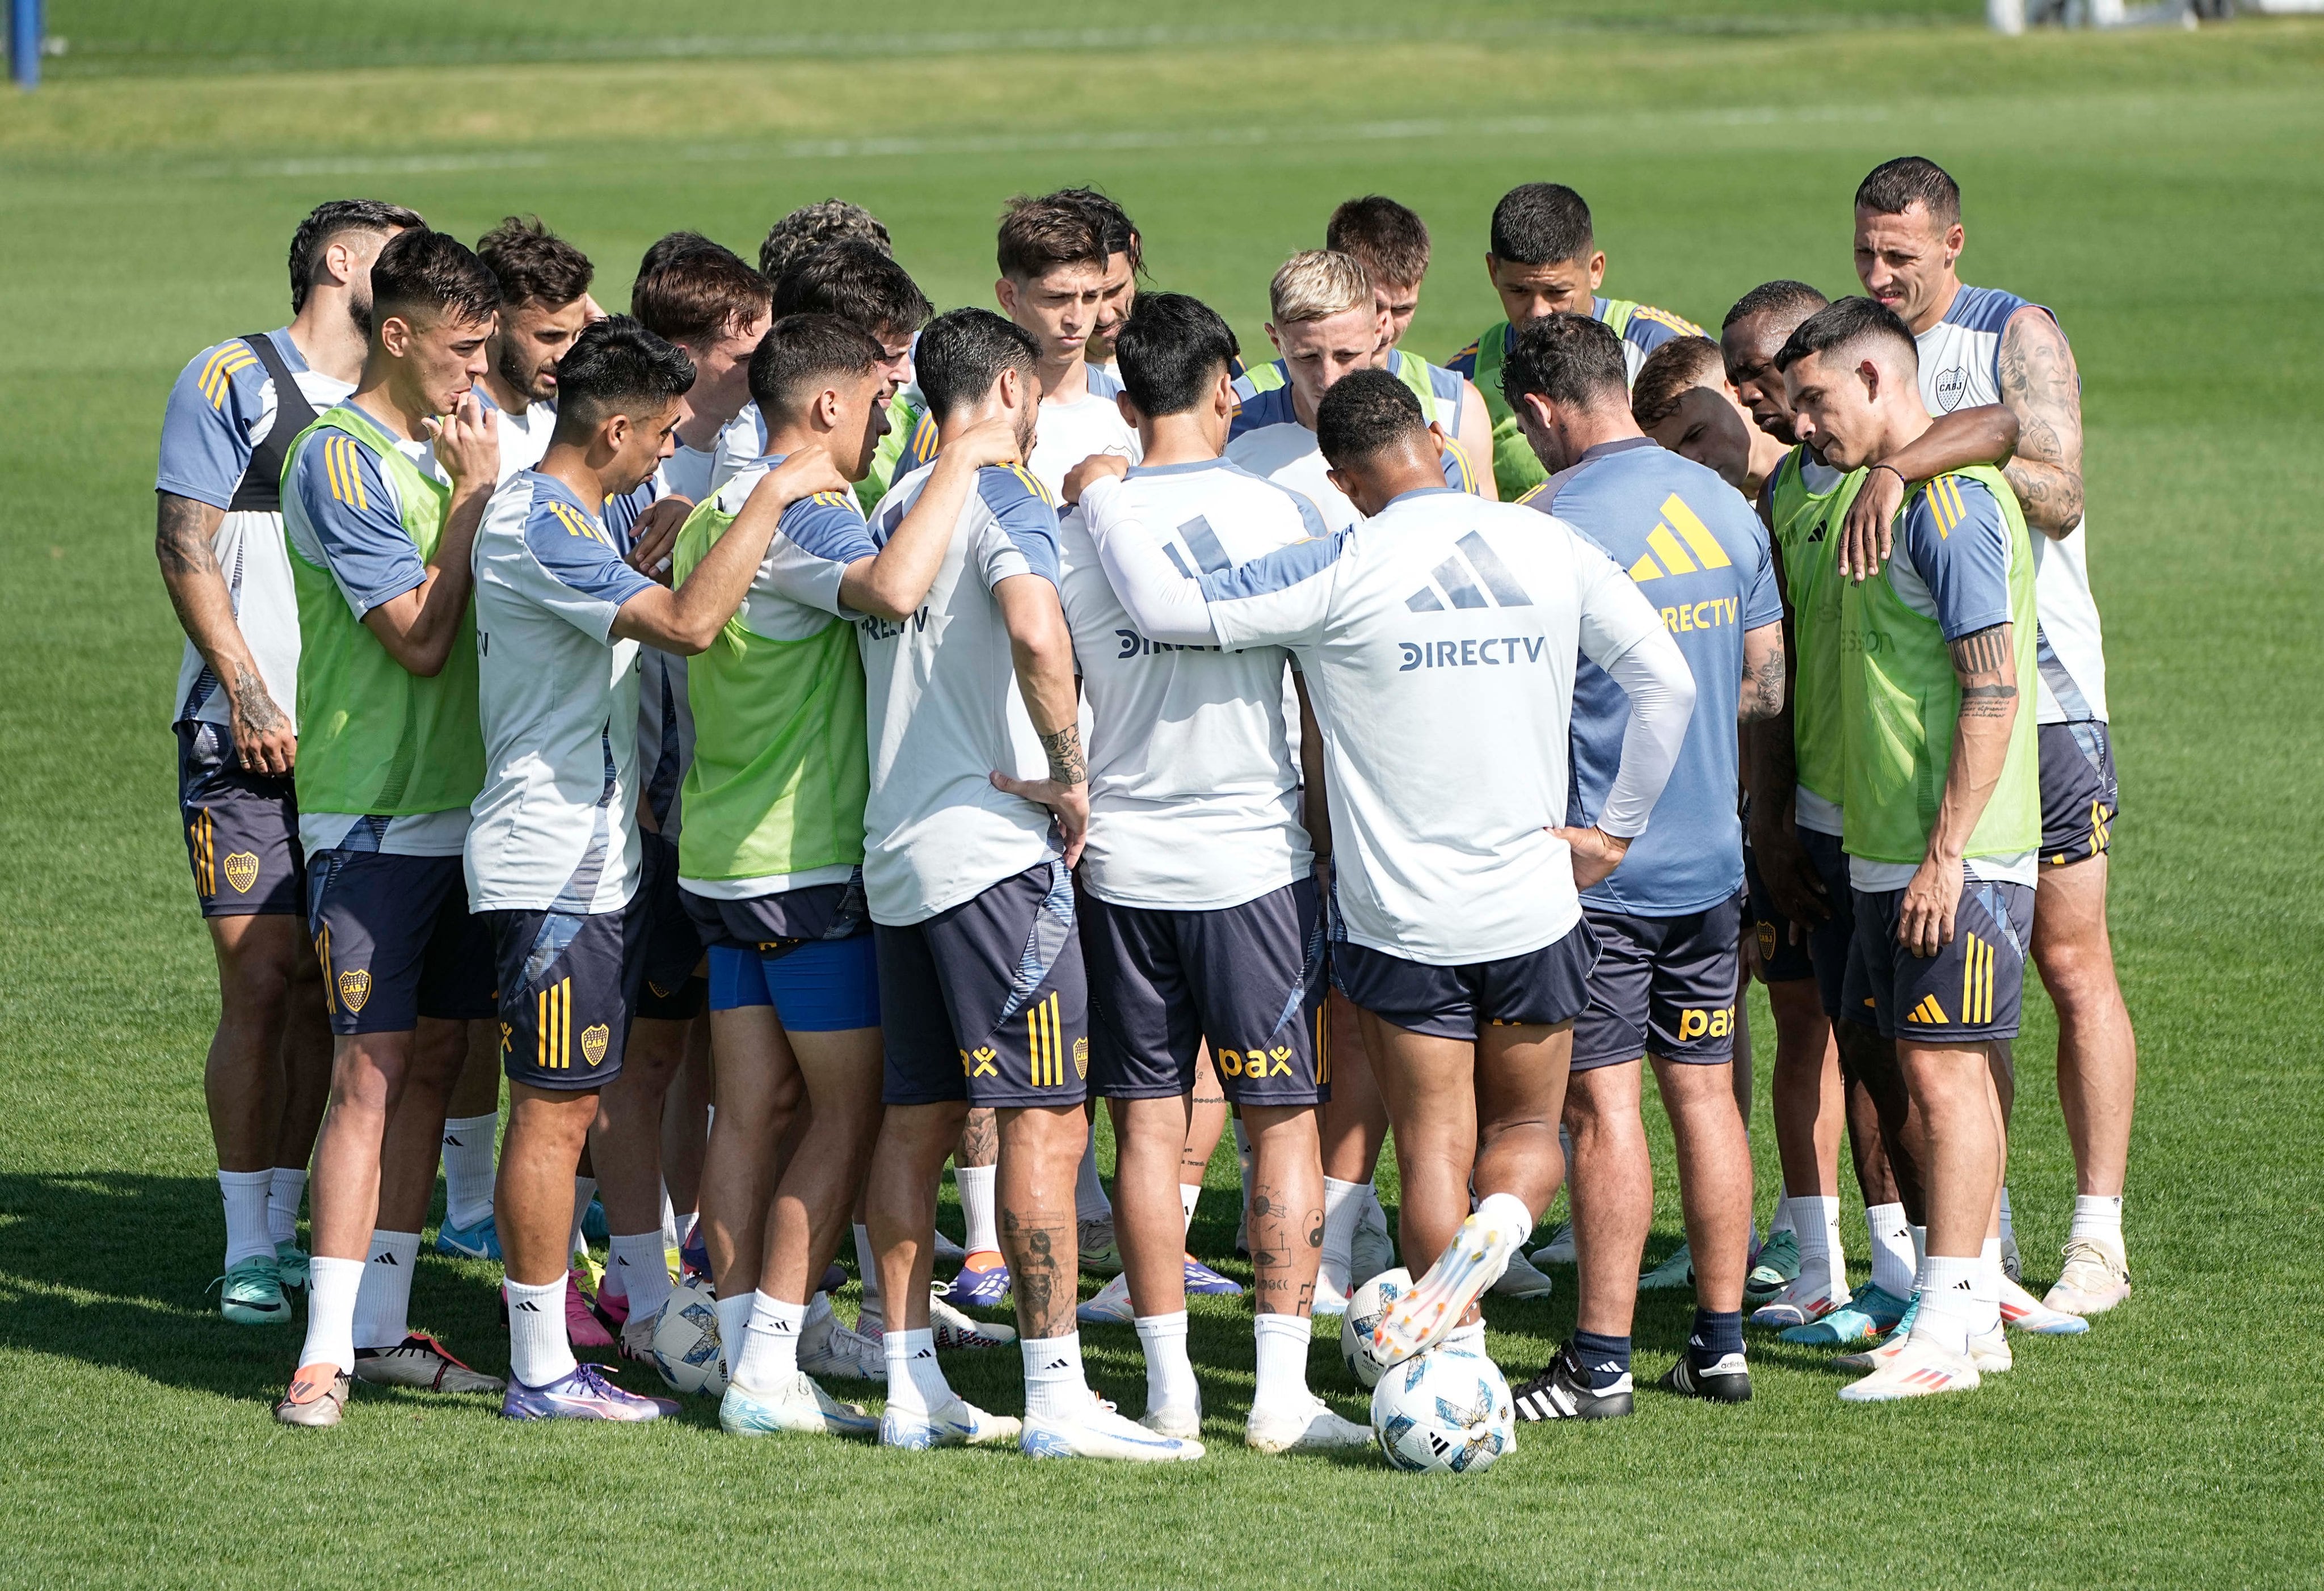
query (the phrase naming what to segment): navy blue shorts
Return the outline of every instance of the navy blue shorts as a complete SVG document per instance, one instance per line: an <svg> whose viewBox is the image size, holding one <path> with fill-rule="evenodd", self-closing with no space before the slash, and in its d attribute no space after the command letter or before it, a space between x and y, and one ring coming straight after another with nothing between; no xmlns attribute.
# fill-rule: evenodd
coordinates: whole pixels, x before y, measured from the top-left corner
<svg viewBox="0 0 2324 1591"><path fill-rule="evenodd" d="M818 885L741 900L722 900L686 892L683 903L700 941L708 947L710 1010L728 1010L748 1005L771 1005L785 1029L804 1031L847 1031L881 1025L876 950L859 872L846 883Z"/></svg>
<svg viewBox="0 0 2324 1591"><path fill-rule="evenodd" d="M1895 939L1903 890L1855 893L1855 954L1849 969L1845 998L1851 1008L1868 1009L1882 1037L1905 1041L1975 1043L2013 1038L2018 1032L2024 967L2033 921L2034 890L2023 884L1966 881L1957 910L1954 938L1926 960L1905 950Z"/></svg>
<svg viewBox="0 0 2324 1591"><path fill-rule="evenodd" d="M704 959L704 946L678 883L678 853L677 844L660 834L641 833L643 868L638 894L648 917L643 930L643 978L633 1015L646 1020L690 1021L705 1009L707 979L698 970Z"/></svg>
<svg viewBox="0 0 2324 1591"><path fill-rule="evenodd" d="M221 725L183 721L176 726L181 818L197 893L206 918L252 915L300 915L305 911L306 881L303 852L300 842L294 777L253 773L240 767L230 732Z"/></svg>
<svg viewBox="0 0 2324 1591"><path fill-rule="evenodd" d="M909 927L876 927L885 1058L884 1104L900 1105L964 1100L976 1107L1051 1107L1081 1105L1086 1097L1090 1051L1087 987L1071 876L1061 861L1051 861L996 883L974 897Z"/></svg>
<svg viewBox="0 0 2324 1591"><path fill-rule="evenodd" d="M1740 901L1731 900L1702 911L1670 918L1639 918L1584 906L1585 920L1598 941L1599 954L1588 977L1590 1004L1575 1022L1572 1067L1576 1071L1637 1061L1648 1053L1673 1062L1710 1065L1732 1060L1734 1005L1739 976Z"/></svg>
<svg viewBox="0 0 2324 1591"><path fill-rule="evenodd" d="M584 914L528 910L493 910L481 914L489 923L499 976L498 1008L503 1069L509 1079L551 1091L597 1088L618 1078L642 974L647 911L641 893L618 911Z"/></svg>
<svg viewBox="0 0 2324 1591"><path fill-rule="evenodd" d="M327 1009L335 1035L410 1031L419 1017L464 1021L487 1020L494 1016L495 967L492 937L483 920L468 911L462 856L422 856L333 848L308 859L309 925L325 977Z"/></svg>
<svg viewBox="0 0 2324 1591"><path fill-rule="evenodd" d="M1346 941L1335 941L1330 949L1333 982L1357 1007L1397 1027L1431 1036L1473 1041L1490 1025L1556 1025L1573 1021L1589 1006L1588 979L1600 948L1585 918L1554 943L1526 954L1489 962L1452 966L1418 963Z"/></svg>
<svg viewBox="0 0 2324 1591"><path fill-rule="evenodd" d="M1763 882L1753 849L1747 839L1743 851L1748 912L1748 924L1755 937L1758 978L1765 984L1801 981L1815 976L1806 936L1794 937L1791 922Z"/></svg>
<svg viewBox="0 0 2324 1591"><path fill-rule="evenodd" d="M1316 1014L1325 995L1323 927L1315 881L1304 878L1255 900L1216 911L1150 909L1111 904L1084 891L1077 902L1091 1009L1093 1089L1105 1098L1163 1098L1188 1094L1195 1083L1197 1051L1206 1037L1227 1098L1240 1107L1316 1105L1329 1098L1329 1055L1314 1040Z"/></svg>
<svg viewBox="0 0 2324 1591"><path fill-rule="evenodd" d="M2038 734L2040 790L2043 810L2042 865L2063 866L2107 854L2119 798L2107 725L2096 721L2040 725Z"/></svg>
<svg viewBox="0 0 2324 1591"><path fill-rule="evenodd" d="M1836 1021L1846 1015L1871 1025L1869 1008L1850 1009L1845 995L1845 980L1851 957L1855 927L1854 894L1849 881L1849 865L1840 837L1802 827L1794 830L1804 853L1823 885L1830 915L1808 930L1808 948L1822 1007L1828 1018Z"/></svg>

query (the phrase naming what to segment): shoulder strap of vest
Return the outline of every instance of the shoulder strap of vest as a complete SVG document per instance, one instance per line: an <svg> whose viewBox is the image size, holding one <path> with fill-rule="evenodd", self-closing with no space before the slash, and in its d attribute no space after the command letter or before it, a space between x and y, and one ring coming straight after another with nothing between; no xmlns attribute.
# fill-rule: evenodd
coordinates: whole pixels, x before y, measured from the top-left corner
<svg viewBox="0 0 2324 1591"><path fill-rule="evenodd" d="M281 479L291 441L318 418L269 334L261 331L242 338L271 378L275 391L275 416L265 439L255 446L228 507L228 512L281 512Z"/></svg>
<svg viewBox="0 0 2324 1591"><path fill-rule="evenodd" d="M1631 301L1606 300L1602 321L1618 336L1623 335L1638 304Z"/></svg>

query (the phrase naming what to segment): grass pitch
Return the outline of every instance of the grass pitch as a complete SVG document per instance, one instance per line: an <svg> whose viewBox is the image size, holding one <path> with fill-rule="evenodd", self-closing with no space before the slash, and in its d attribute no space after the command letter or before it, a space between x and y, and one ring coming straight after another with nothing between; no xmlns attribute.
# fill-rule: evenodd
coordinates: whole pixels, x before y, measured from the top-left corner
<svg viewBox="0 0 2324 1591"><path fill-rule="evenodd" d="M1750 19L1684 0L1623 18L1477 1L1427 26L1368 0L1301 50L1302 16L1203 4L1159 26L1125 5L1056 21L1000 2L906 17L960 38L753 13L748 28L702 5L381 10L327 32L310 8L59 4L51 28L88 42L33 99L0 98L0 541L13 640L0 662L0 1420L11 1508L0 1584L663 1583L1314 1584L1420 1570L1448 1586L1544 1583L2314 1584L2321 1433L2310 1360L2320 1066L2310 994L2319 969L2319 499L2324 26L2245 23L2205 33L1992 39L1964 25L1889 25L1843 0ZM1780 274L1849 290L1849 194L1870 164L1905 151L1941 159L1967 189L1968 275L2057 306L2085 376L2093 574L2106 615L2125 816L2116 832L2114 924L2144 1068L2127 1221L2139 1291L2080 1341L2019 1343L2019 1368L1973 1396L1904 1409L1842 1410L1820 1357L1756 1340L1757 1401L1722 1411L1642 1392L1638 1415L1606 1430L1526 1429L1516 1455L1477 1480L1417 1483L1372 1460L1257 1459L1237 1446L1250 1385L1248 1315L1231 1302L1194 1311L1215 1456L1173 1474L721 1437L706 1407L645 1430L505 1428L481 1403L359 1392L336 1435L278 1430L264 1417L298 1338L222 1325L205 1299L220 1225L198 1077L216 994L173 823L168 695L180 643L149 554L153 443L168 381L208 341L281 320L286 234L313 202L353 190L398 199L470 237L509 211L536 211L593 253L609 303L653 236L695 226L744 250L790 205L837 191L872 206L939 305L990 301L991 217L1010 192L1101 181L1140 220L1157 282L1210 299L1259 352L1267 275L1345 196L1379 190L1417 205L1436 230L1436 258L1409 346L1441 359L1495 317L1479 262L1491 201L1516 180L1555 176L1591 198L1616 291L1712 323L1745 287ZM2032 1275L2045 1281L2070 1206L2070 1168L2050 1087L2053 1026L2030 997L2011 1181ZM413 1310L486 1368L505 1364L488 1269L428 1261ZM1570 1273L1558 1299L1492 1309L1494 1352L1526 1370L1571 1327ZM1134 1404L1143 1375L1127 1327L1087 1334L1094 1381ZM1686 1311L1664 1294L1637 1328L1642 1379L1679 1350ZM947 1366L969 1396L1013 1411L1019 1369L1010 1355ZM657 51L651 41L724 32L825 45ZM1228 1252L1232 1198L1222 1190L1196 1225L1198 1251ZM1352 1415L1360 1401L1323 1341L1313 1383ZM1764 1216L1775 1170L1763 1104L1757 1134ZM1667 1177L1652 1256L1678 1241Z"/></svg>

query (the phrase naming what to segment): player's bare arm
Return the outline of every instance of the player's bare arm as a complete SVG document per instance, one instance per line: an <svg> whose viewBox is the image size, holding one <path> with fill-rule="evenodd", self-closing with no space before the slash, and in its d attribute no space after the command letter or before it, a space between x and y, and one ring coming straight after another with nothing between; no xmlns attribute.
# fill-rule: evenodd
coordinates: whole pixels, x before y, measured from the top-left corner
<svg viewBox="0 0 2324 1591"><path fill-rule="evenodd" d="M2018 420L2021 432L2015 457L2003 472L2020 500L2028 525L2052 538L2064 536L2080 523L2083 515L2082 439L2079 376L2070 345L2052 317L2036 308L2019 309L2004 330L1998 352L1998 381L2002 402Z"/></svg>
<svg viewBox="0 0 2324 1591"><path fill-rule="evenodd" d="M1781 712L1785 703L1788 671L1784 628L1780 622L1754 628L1745 633L1743 671L1738 709L1738 722L1748 724L1766 720Z"/></svg>
<svg viewBox="0 0 2324 1591"><path fill-rule="evenodd" d="M225 512L212 505L162 491L157 495L156 557L179 621L214 676L226 685L231 729L241 767L256 773L288 774L296 763L296 739L288 717L269 692L236 621L230 592L213 550L213 539Z"/></svg>
<svg viewBox="0 0 2324 1591"><path fill-rule="evenodd" d="M420 585L365 612L363 621L399 665L416 676L431 677L440 672L447 661L471 594L473 542L497 478L498 446L496 429L470 391L449 414L423 421L438 460L453 482L452 498L443 532Z"/></svg>
<svg viewBox="0 0 2324 1591"><path fill-rule="evenodd" d="M1950 765L1923 860L1904 894L1898 927L1898 942L1915 956L1929 957L1951 940L1963 878L1963 851L2000 779L2019 705L2013 624L2006 622L1960 638L1949 646L1960 695Z"/></svg>
<svg viewBox="0 0 2324 1591"><path fill-rule="evenodd" d="M1482 396L1473 383L1464 379L1461 420L1455 430L1455 439L1472 464L1478 495L1488 500L1499 501L1498 485L1492 468L1492 418Z"/></svg>
<svg viewBox="0 0 2324 1591"><path fill-rule="evenodd" d="M1890 554L1893 521L1910 488L1946 472L1978 464L2006 466L2018 448L2021 428L2018 419L2006 404L1981 405L1934 419L1920 437L1875 463L1847 513L1842 526L1841 567L1877 569Z"/></svg>
<svg viewBox="0 0 2324 1591"><path fill-rule="evenodd" d="M1048 807L1057 819L1068 867L1078 862L1085 838L1089 815L1086 761L1077 726L1078 694L1070 633L1054 587L1043 577L1027 574L1005 578L993 589L1010 638L1012 659L1022 700L1048 761L1047 779L1024 781L995 770L991 776L995 787Z"/></svg>
<svg viewBox="0 0 2324 1591"><path fill-rule="evenodd" d="M841 598L853 611L885 619L900 620L917 610L936 579L961 513L981 469L1018 460L1014 421L1005 413L997 413L960 432L944 445L927 486L878 555L852 562L842 578Z"/></svg>
<svg viewBox="0 0 2324 1591"><path fill-rule="evenodd" d="M642 591L623 604L612 626L615 637L638 640L665 652L691 656L706 650L746 595L783 513L794 504L818 492L845 492L850 486L825 450L805 448L790 455L759 482L733 523L681 585Z"/></svg>

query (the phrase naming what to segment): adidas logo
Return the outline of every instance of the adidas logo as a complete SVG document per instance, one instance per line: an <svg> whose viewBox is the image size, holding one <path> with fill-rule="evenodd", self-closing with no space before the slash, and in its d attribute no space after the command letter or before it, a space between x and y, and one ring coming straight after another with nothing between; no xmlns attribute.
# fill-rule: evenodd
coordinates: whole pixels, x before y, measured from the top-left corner
<svg viewBox="0 0 2324 1591"><path fill-rule="evenodd" d="M462 1141L448 1132L443 1138L442 1142L445 1147L456 1148L464 1147Z"/></svg>
<svg viewBox="0 0 2324 1591"><path fill-rule="evenodd" d="M1905 1017L1906 1022L1928 1025L1948 1025L1950 1020L1933 994L1929 994Z"/></svg>
<svg viewBox="0 0 2324 1591"><path fill-rule="evenodd" d="M383 1252L374 1256L372 1263L393 1266L398 1265L399 1263L392 1252Z"/></svg>
<svg viewBox="0 0 2324 1591"><path fill-rule="evenodd" d="M1052 1374L1066 1371L1072 1367L1070 1362L1061 1357L1042 1365L1042 1374Z"/></svg>
<svg viewBox="0 0 2324 1591"><path fill-rule="evenodd" d="M536 1303L530 1301L521 1301L512 1306L517 1312L525 1312L537 1313L541 1312L540 1306Z"/></svg>
<svg viewBox="0 0 2324 1591"><path fill-rule="evenodd" d="M1661 519L1646 537L1647 550L1627 571L1635 582L1643 583L1667 576L1678 576L1731 566L1731 560L1695 513L1674 493L1661 506Z"/></svg>
<svg viewBox="0 0 2324 1591"><path fill-rule="evenodd" d="M1415 613L1439 612L1453 609L1515 608L1533 606L1530 597L1480 534L1472 531L1455 542L1461 557L1449 558L1431 571L1431 582L1406 598L1406 607Z"/></svg>

